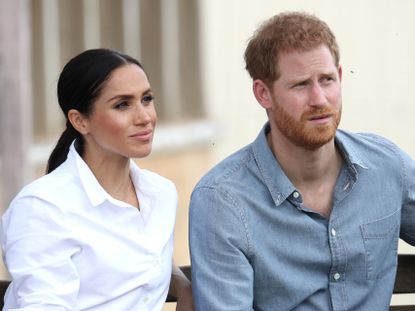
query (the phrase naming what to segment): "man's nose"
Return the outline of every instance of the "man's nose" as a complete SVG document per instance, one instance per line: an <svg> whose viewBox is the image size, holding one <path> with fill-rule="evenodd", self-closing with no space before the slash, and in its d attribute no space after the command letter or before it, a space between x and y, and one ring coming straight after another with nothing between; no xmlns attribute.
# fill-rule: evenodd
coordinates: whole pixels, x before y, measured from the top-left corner
<svg viewBox="0 0 415 311"><path fill-rule="evenodd" d="M314 106L320 106L325 105L327 104L327 100L326 95L324 89L320 84L316 83L312 85L310 91L310 96L309 105Z"/></svg>

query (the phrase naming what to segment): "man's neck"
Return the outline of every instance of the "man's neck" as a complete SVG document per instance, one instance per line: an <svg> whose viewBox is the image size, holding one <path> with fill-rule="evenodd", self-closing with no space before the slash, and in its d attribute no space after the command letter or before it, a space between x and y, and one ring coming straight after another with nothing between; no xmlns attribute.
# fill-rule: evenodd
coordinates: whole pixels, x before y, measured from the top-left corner
<svg viewBox="0 0 415 311"><path fill-rule="evenodd" d="M338 168L342 164L341 156L335 146L334 139L319 148L312 150L300 147L283 138L279 138L273 137L271 133L268 133L267 138L268 143L274 155L285 173L294 184L299 183L308 183L325 178Z"/></svg>
<svg viewBox="0 0 415 311"><path fill-rule="evenodd" d="M312 209L326 217L330 214L332 206L332 198L335 184L337 180L343 161L342 157L335 145L334 139L322 146L314 150L302 148L281 137L275 138L269 133L267 137L268 143L273 153L280 165L283 171L293 184L302 193L304 205Z"/></svg>

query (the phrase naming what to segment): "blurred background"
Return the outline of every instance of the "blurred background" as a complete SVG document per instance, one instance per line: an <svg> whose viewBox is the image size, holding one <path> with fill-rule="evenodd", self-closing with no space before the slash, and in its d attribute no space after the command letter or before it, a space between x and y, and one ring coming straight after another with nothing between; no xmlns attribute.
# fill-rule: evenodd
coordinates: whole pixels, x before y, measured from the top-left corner
<svg viewBox="0 0 415 311"><path fill-rule="evenodd" d="M137 159L139 166L155 171L176 183L180 199L175 232L175 262L180 265L189 264L187 229L188 223L188 204L191 191L201 176L218 161L250 142L256 137L266 119L266 114L255 100L251 91L251 81L244 69L243 53L249 38L262 21L280 12L288 10L301 10L313 13L327 22L337 36L341 51L341 63L343 67L343 117L340 127L352 131L375 132L391 139L415 158L415 142L413 131L415 111L413 77L415 69L415 0L351 0L345 1L307 0L83 0L0 0L0 210L4 211L22 186L44 173L47 158L64 127L64 119L56 101L56 83L61 69L70 58L88 48L104 47L120 50L137 58L143 63L156 95L156 106L159 118L153 152L147 159ZM407 299L415 301L413 296L393 297L395 305ZM413 248L402 242L399 252L414 252ZM6 271L1 266L1 277L8 278Z"/></svg>

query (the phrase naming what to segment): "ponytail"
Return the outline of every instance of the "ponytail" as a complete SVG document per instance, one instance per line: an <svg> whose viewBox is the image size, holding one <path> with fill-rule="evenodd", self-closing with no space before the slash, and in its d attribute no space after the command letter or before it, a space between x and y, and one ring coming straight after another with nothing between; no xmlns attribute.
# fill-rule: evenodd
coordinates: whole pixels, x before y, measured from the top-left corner
<svg viewBox="0 0 415 311"><path fill-rule="evenodd" d="M78 151L82 156L83 150L83 139L78 131L75 130L72 125L68 120L66 123L66 128L60 137L55 147L51 153L48 160L47 165L46 172L47 174L51 172L55 169L65 161L71 144L76 138L76 146Z"/></svg>

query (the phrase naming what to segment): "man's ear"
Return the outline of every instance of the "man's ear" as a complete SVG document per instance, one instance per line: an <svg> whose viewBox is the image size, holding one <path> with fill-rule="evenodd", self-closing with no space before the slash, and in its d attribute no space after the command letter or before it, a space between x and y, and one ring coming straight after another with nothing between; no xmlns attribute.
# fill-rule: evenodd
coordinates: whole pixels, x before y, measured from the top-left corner
<svg viewBox="0 0 415 311"><path fill-rule="evenodd" d="M258 79L253 81L253 92L256 99L263 108L267 109L271 108L272 104L272 98L271 91L267 84L263 81Z"/></svg>
<svg viewBox="0 0 415 311"><path fill-rule="evenodd" d="M77 131L84 135L88 133L89 131L89 125L84 115L77 110L76 109L72 109L68 111L68 120Z"/></svg>

